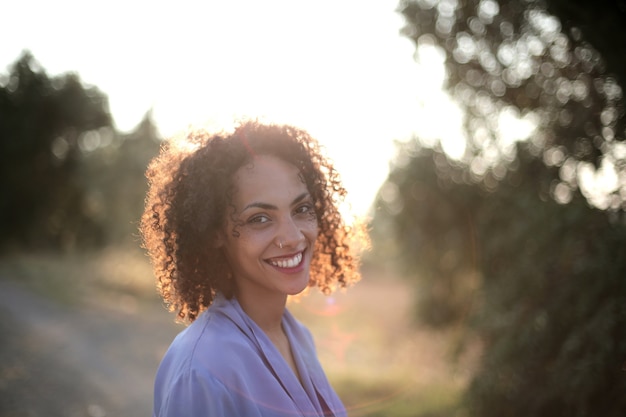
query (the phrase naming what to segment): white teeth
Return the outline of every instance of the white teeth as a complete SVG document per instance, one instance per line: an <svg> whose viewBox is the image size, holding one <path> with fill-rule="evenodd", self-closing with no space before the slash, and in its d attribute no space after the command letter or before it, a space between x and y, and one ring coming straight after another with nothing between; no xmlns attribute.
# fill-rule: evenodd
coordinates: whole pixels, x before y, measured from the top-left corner
<svg viewBox="0 0 626 417"><path fill-rule="evenodd" d="M283 268L292 268L298 265L299 265L302 260L302 253L297 254L291 258L287 259L275 260L270 261L271 264L278 267Z"/></svg>

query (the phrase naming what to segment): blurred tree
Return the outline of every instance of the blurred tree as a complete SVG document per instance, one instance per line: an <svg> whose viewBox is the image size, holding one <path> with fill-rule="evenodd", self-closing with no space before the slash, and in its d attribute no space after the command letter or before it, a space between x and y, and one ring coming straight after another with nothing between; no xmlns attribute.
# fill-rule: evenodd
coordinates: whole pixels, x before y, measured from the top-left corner
<svg viewBox="0 0 626 417"><path fill-rule="evenodd" d="M400 9L408 21L405 33L416 42L418 60L422 48L436 48L446 56L447 89L465 111L466 155L454 161L439 149L424 149L418 140L403 144L388 179L380 190L373 225L373 250L399 262L418 285L418 311L422 320L434 326L470 325L484 349L466 396L473 416L626 416L626 293L626 158L623 83L626 78L624 39L621 33L625 10L623 1L583 2L519 0L414 0L401 2ZM502 121L509 114L532 121L537 126L529 140L517 143L503 134ZM611 186L601 190L581 181L584 176L601 166Z"/></svg>
<svg viewBox="0 0 626 417"><path fill-rule="evenodd" d="M94 87L85 87L75 73L49 78L31 54L26 52L11 67L9 73L0 80L0 247L49 248L96 247L106 244L132 241L143 206L143 200L147 186L144 175L148 162L158 151L159 141L150 111L133 132L121 136L114 128L106 96Z"/></svg>
<svg viewBox="0 0 626 417"><path fill-rule="evenodd" d="M626 123L623 96L623 83L626 78L626 39L621 31L626 21L626 2L622 0L605 0L598 2L573 2L565 0L512 0L506 1L484 0L409 0L400 2L400 9L407 22L404 33L416 42L418 60L421 48L436 48L446 56L447 88L456 102L466 109L465 130L467 141L467 151L463 161L471 165L474 176L479 178L502 177L505 166L515 158L513 145L500 128L507 118L524 118L536 124L537 129L530 139L533 153L544 158L548 164L567 167L561 172L557 197L565 202L579 185L579 176L596 167L604 166L613 172L623 172L626 165L626 146L623 142ZM583 186L583 191L593 204L602 208L625 208L626 180L601 194L592 192Z"/></svg>
<svg viewBox="0 0 626 417"><path fill-rule="evenodd" d="M148 112L136 128L130 133L121 135L111 131L100 132L100 145L94 149L83 153L82 162L78 171L88 204L90 215L103 226L105 243L123 243L139 248L138 223L143 210L144 198L147 191L147 184L145 173L149 161L158 153L160 142L151 112Z"/></svg>
<svg viewBox="0 0 626 417"><path fill-rule="evenodd" d="M468 390L468 404L475 416L622 416L626 410L626 374L626 250L626 222L616 221L616 216L590 207L580 192L574 192L569 204L561 204L549 198L547 183L543 194L537 193L537 183L557 174L558 168L548 166L528 152L526 144L518 144L518 158L502 180L491 190L467 181L471 176L465 166L449 159L441 150L424 149L415 141L404 145L402 164L396 164L379 194L378 205L373 224L374 251L380 253L395 245L398 251L383 257L398 260L405 268L405 274L416 279L418 315L426 323L436 327L456 326L471 342L476 334L483 349L481 362Z"/></svg>
<svg viewBox="0 0 626 417"><path fill-rule="evenodd" d="M10 69L0 85L0 225L2 245L15 244L33 247L64 246L73 244L78 241L82 243L98 243L101 231L85 211L83 190L79 186L75 175L80 155L79 145L85 140L86 135L112 123L106 97L95 88L83 86L77 76L72 73L50 79L29 52L25 52Z"/></svg>
<svg viewBox="0 0 626 417"><path fill-rule="evenodd" d="M616 416L626 415L626 319L626 223L612 221L613 216L589 207L584 197L576 192L569 204L561 205L550 199L541 199L536 190L536 176L545 177L550 169L524 152L520 152L520 168L510 176L516 187L504 186L484 199L476 214L477 245L481 253L479 259L484 281L481 291L482 306L473 319L486 348L481 368L471 384L468 397L477 416Z"/></svg>

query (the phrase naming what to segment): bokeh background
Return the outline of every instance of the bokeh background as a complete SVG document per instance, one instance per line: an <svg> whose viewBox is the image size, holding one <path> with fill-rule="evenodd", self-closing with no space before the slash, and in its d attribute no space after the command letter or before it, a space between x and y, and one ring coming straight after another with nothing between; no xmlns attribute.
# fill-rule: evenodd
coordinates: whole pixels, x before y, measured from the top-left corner
<svg viewBox="0 0 626 417"><path fill-rule="evenodd" d="M99 4L66 0L58 2L27 1L5 4L0 27L2 70L0 74L0 416L150 416L154 373L167 346L181 327L160 303L137 231L146 186L144 171L162 141L196 123L225 130L244 117L297 124L316 136L334 159L350 193L354 219L368 222L373 246L363 254L363 280L354 287L327 297L313 291L289 307L313 332L324 367L352 416L622 416L626 414L626 128L624 89L626 78L626 1L573 2L565 0L467 0L234 2L222 5L183 1L168 5L129 1Z"/></svg>

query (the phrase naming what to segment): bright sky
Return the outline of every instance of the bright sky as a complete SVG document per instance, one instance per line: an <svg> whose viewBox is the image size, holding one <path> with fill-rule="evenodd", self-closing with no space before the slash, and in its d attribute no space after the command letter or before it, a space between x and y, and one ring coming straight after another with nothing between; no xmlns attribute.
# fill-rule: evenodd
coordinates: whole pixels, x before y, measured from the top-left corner
<svg viewBox="0 0 626 417"><path fill-rule="evenodd" d="M341 173L356 212L365 214L388 171L388 164L394 152L393 140L407 140L413 133L449 137L449 144L459 144L457 112L441 91L441 58L434 54L419 65L414 61L414 44L398 33L404 21L395 10L398 0L318 0L314 2L293 0L190 1L148 1L21 0L4 4L0 38L0 71L17 59L23 49L29 49L50 75L76 70L84 82L98 87L109 96L111 110L118 128L123 131L131 130L151 107L161 134L169 136L193 124L202 124L217 128L230 126L236 118L257 116L263 120L291 123L307 130L322 142Z"/></svg>

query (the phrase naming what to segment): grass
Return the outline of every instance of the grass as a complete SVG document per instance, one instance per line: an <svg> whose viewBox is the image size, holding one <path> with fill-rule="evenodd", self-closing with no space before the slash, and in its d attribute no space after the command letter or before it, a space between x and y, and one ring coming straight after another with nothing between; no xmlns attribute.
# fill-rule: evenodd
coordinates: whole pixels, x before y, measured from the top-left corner
<svg viewBox="0 0 626 417"><path fill-rule="evenodd" d="M448 385L439 385L435 384L423 386L410 385L410 381L406 381L401 378L394 380L380 380L375 378L363 379L354 379L349 378L335 381L335 388L342 399L347 406L351 417L365 416L370 417L431 417L456 416L460 409L459 404L460 393L459 389Z"/></svg>
<svg viewBox="0 0 626 417"><path fill-rule="evenodd" d="M362 281L352 288L327 297L314 290L288 305L292 313L306 325L314 335L320 359L329 379L348 408L350 417L437 417L465 415L461 406L461 396L469 375L467 369L457 364L453 366L449 360L451 334L416 327L412 319L412 293L409 284L379 272L364 271ZM109 248L100 252L59 256L54 254L20 255L0 259L0 279L12 279L40 294L77 309L97 305L132 310L159 304L150 267L145 256L137 249Z"/></svg>

